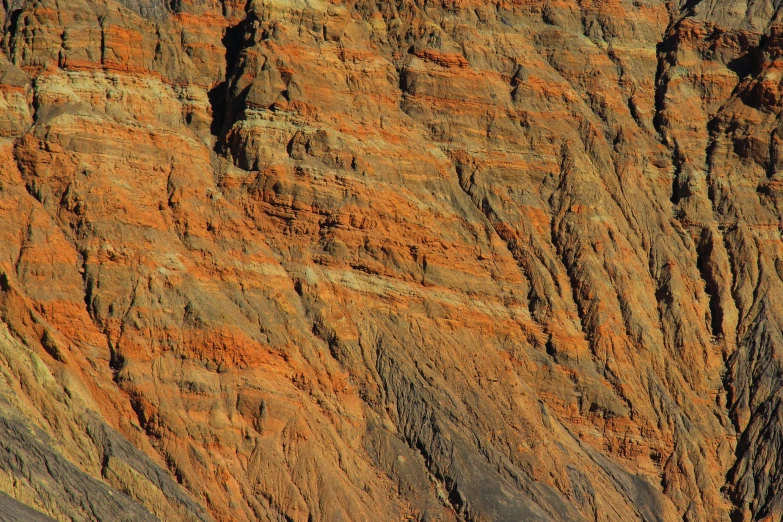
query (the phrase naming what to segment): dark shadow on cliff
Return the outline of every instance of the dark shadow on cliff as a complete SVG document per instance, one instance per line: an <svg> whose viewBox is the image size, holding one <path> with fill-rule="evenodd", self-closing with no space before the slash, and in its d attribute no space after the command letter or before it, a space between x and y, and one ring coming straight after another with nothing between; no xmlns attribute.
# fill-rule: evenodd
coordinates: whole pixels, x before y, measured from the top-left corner
<svg viewBox="0 0 783 522"><path fill-rule="evenodd" d="M249 24L255 19L255 14L250 11L243 20L235 25L227 28L221 41L226 49L225 54L226 67L224 80L208 92L208 97L212 112L212 120L210 128L211 134L217 137L214 150L219 153L224 149L224 136L236 120L235 116L243 106L246 90L236 96L232 94L234 85L234 80L238 72L241 52L248 45L252 45L252 40L246 43Z"/></svg>

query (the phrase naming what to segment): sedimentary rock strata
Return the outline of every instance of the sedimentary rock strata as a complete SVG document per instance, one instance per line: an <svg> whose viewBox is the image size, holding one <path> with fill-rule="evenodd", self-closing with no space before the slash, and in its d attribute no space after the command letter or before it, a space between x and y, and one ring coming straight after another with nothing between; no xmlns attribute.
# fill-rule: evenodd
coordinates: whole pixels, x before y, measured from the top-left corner
<svg viewBox="0 0 783 522"><path fill-rule="evenodd" d="M483 1L159 0L3 0L0 15L0 418L0 517L8 520L325 521L347 520L494 521L769 521L783 518L783 181L783 90L783 18L777 1Z"/></svg>

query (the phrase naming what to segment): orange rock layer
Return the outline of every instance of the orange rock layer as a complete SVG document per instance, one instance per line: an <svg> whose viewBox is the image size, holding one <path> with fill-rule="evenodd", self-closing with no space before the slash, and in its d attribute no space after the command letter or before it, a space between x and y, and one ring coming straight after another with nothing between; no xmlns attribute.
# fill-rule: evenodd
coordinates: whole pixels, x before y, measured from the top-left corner
<svg viewBox="0 0 783 522"><path fill-rule="evenodd" d="M783 210L779 165L783 30L773 4L754 0L686 2L682 7L656 0L568 1L290 1L9 0L0 10L0 404L0 515L12 520L321 521L354 520L698 521L779 520L783 514L783 417Z"/></svg>

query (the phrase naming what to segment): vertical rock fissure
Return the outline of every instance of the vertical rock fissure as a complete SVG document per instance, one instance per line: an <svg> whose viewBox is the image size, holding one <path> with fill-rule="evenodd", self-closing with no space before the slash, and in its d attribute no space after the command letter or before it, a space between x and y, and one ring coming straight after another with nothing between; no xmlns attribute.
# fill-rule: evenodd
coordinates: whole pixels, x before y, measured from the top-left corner
<svg viewBox="0 0 783 522"><path fill-rule="evenodd" d="M498 227L499 221L486 197L481 198L481 204L474 201L478 196L473 192L476 186L474 182L475 171L469 174L465 171L465 166L455 165L454 169L457 175L457 184L473 207L483 216L493 233L500 239L511 257L515 262L521 274L531 287L527 300L527 307L531 317L541 327L545 334L551 337L551 326L541 321L530 296L534 292L530 273L525 266L525 262L520 257L517 244L518 238L513 235L507 227ZM551 237L555 251L560 253L554 235ZM580 328L580 333L587 335L581 328L583 318L579 310ZM563 266L567 273L569 268ZM558 261L562 263L562 258Z"/></svg>

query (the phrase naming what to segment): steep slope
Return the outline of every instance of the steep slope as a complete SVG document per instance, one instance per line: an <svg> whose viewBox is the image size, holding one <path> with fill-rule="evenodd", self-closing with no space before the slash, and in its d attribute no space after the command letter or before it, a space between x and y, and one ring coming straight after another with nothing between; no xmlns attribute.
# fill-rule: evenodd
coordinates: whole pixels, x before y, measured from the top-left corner
<svg viewBox="0 0 783 522"><path fill-rule="evenodd" d="M27 508L57 520L628 520L667 521L777 520L783 515L782 394L783 218L778 200L783 27L777 2L741 0L668 4L656 0L568 1L288 1L5 0L0 70L0 430L0 514L24 519Z"/></svg>

